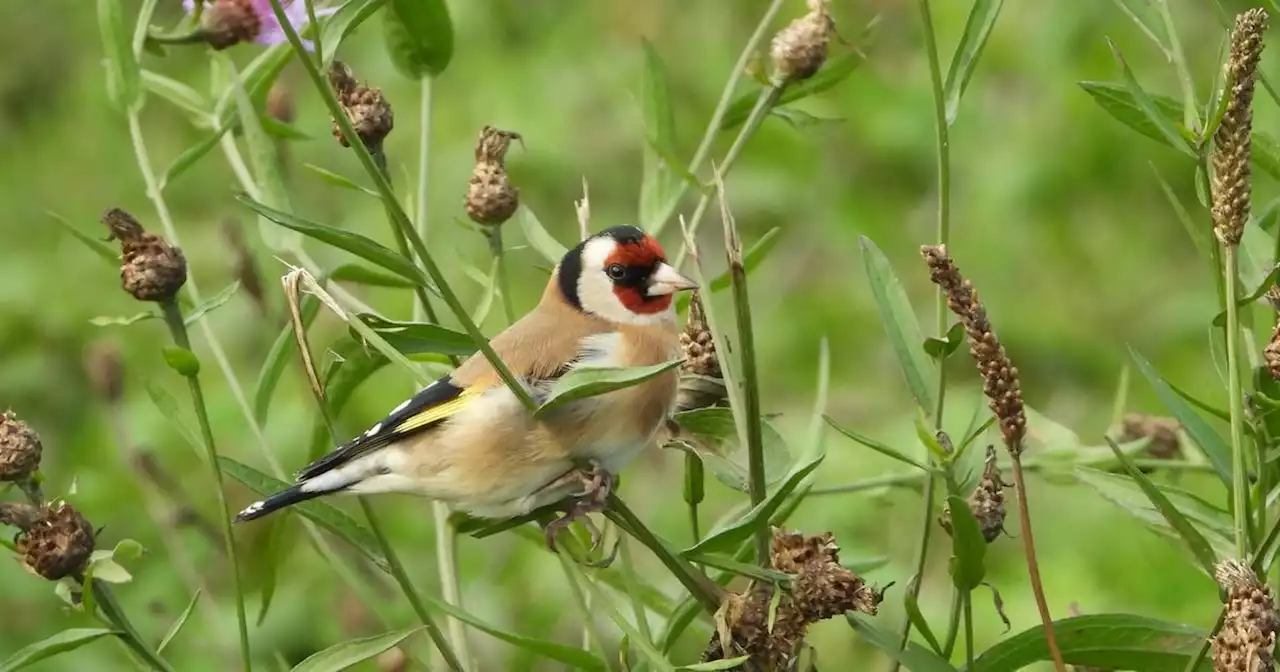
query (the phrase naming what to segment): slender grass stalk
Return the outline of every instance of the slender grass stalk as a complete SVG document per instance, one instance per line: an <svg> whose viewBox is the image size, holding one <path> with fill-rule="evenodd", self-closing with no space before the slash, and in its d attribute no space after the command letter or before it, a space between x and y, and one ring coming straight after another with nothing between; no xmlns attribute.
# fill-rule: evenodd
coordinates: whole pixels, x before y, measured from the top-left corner
<svg viewBox="0 0 1280 672"><path fill-rule="evenodd" d="M690 593L708 613L714 614L719 608L724 590L710 580L706 575L682 558L662 540L652 533L616 494L610 494L605 515L622 529L650 549L664 565Z"/></svg>
<svg viewBox="0 0 1280 672"><path fill-rule="evenodd" d="M1067 669L1057 642L1039 571L1026 493L1024 473L1017 446L1010 446L1012 456L1012 468L1018 503L1020 529L1027 563L1030 582L1045 632L1046 642L1057 672L1063 672Z"/></svg>
<svg viewBox="0 0 1280 672"><path fill-rule="evenodd" d="M974 642L973 622L972 599L972 591L965 590L960 598L963 605L963 614L966 648L966 670L974 670L975 649Z"/></svg>
<svg viewBox="0 0 1280 672"><path fill-rule="evenodd" d="M537 406L526 386L515 377L471 318L451 288L421 239L415 234L412 223L399 204L384 172L356 133L332 90L314 62L305 56L306 50L296 30L289 24L280 0L270 0L273 10L281 24L282 29L346 140L373 181L389 212L393 222L401 234L410 241L425 272L437 286L444 301L487 360L522 404L532 412Z"/></svg>
<svg viewBox="0 0 1280 672"><path fill-rule="evenodd" d="M1247 466L1245 462L1243 430L1243 392L1240 378L1239 351L1239 320L1237 303L1238 261L1238 246L1227 244L1224 248L1224 272L1226 307L1226 337L1230 426L1233 469L1232 488L1234 507L1234 522L1237 557L1244 558L1248 556L1251 525L1249 510L1247 479Z"/></svg>
<svg viewBox="0 0 1280 672"><path fill-rule="evenodd" d="M211 471L219 510L219 521L227 556L231 571L232 587L234 591L243 669L247 672L252 669L252 657L249 642L248 629L238 556L234 534L232 530L224 488L224 480L202 390L196 374L186 376L194 408ZM192 349L182 313L173 299L161 303L164 320L176 345L187 350Z"/></svg>

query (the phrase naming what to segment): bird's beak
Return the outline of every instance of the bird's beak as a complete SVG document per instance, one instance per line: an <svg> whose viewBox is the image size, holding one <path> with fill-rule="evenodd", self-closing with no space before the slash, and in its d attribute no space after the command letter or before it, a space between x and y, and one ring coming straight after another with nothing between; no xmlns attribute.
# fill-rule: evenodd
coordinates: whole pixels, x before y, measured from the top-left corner
<svg viewBox="0 0 1280 672"><path fill-rule="evenodd" d="M660 264L651 275L647 291L648 296L655 296L668 295L678 291L698 289L697 283L681 274L672 266L664 262Z"/></svg>

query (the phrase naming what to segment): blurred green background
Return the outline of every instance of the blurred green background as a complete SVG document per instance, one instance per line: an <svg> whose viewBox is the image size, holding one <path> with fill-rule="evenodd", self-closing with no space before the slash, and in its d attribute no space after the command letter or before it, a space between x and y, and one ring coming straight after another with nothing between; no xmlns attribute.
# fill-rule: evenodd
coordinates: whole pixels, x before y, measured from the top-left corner
<svg viewBox="0 0 1280 672"><path fill-rule="evenodd" d="M953 125L953 255L978 288L1021 376L1027 402L1096 447L1109 423L1119 370L1133 344L1176 383L1225 407L1207 339L1216 304L1213 281L1161 192L1154 165L1206 229L1209 214L1195 202L1192 163L1109 118L1076 82L1120 79L1105 37L1113 39L1148 90L1178 96L1173 68L1113 2L1072 3L1007 2ZM117 205L160 229L142 185L124 119L107 104L95 14L81 1L9 3L0 63L0 400L43 435L48 493L67 495L102 532L100 547L133 537L149 548L118 593L144 634L157 640L191 597L181 567L193 569L219 596L198 610L170 651L180 670L226 670L235 665L235 624L220 547L191 525L172 533L185 559L170 557L120 442L147 447L177 480L188 504L210 519L216 512L205 466L146 394L148 383L166 388L182 402L182 421L193 422L182 384L160 357L168 338L158 321L98 328L91 317L133 315L140 307L119 289L117 273L54 223L50 210L97 236L99 213ZM783 229L778 246L750 280L765 408L798 448L812 402L819 340L829 338L832 356L831 416L915 455L913 407L868 290L857 239L871 237L892 260L930 332L934 297L916 247L933 239L936 193L932 100L919 20L913 2L832 2L841 33L869 60L837 88L794 106L826 121L802 129L770 117L727 179L729 201L748 245L773 226ZM670 70L680 157L690 157L739 52L767 4L764 0L620 2L451 1L457 43L452 65L435 84L431 154L431 247L469 306L482 296L457 262L488 268L486 242L459 222L476 132L486 123L524 134L507 162L525 203L562 242L577 236L572 203L588 178L595 227L635 221L645 135L639 104L643 38L650 39ZM1217 589L1178 549L1070 478L1033 478L1031 504L1052 613L1132 612L1209 627L1217 614ZM166 190L194 276L208 295L232 282L234 257L221 231L227 217L243 223L269 294L270 312L263 317L243 292L208 316L249 391L284 317L275 279L286 270L263 246L253 217L231 198L239 186L216 151ZM507 535L459 542L466 609L494 623L531 636L578 643L582 624L555 558L523 539ZM867 578L892 587L876 622L888 631L898 628L922 513L918 492L895 490L809 498L790 522L798 530L835 532L845 560L887 557ZM277 650L292 663L337 641L382 630L319 559L293 519L275 605L252 639L264 662ZM353 156L330 139L328 115L296 63L281 78L296 93L297 127L312 138L288 144L290 186L298 213L392 243L376 201L330 186L300 166L308 162L366 182ZM398 116L386 150L399 189L416 173L418 91L387 59L376 19L340 49L359 77L384 89ZM49 585L6 560L0 564L0 656L87 619L66 609ZM654 452L627 472L622 495L651 527L680 545L688 541L679 454ZM388 496L377 502L418 587L438 595L433 524L426 500ZM292 361L265 427L270 443L288 469L303 465L316 413ZM1210 90L1223 33L1211 2L1172 0L1172 9L1202 100ZM262 467L255 440L197 331L195 338L220 451ZM1015 633L1038 623L1018 539L1005 537L989 550L989 580L1000 590ZM142 117L152 161L159 171L203 136L178 109L151 95ZM812 630L822 670L880 668L884 659L837 619ZM339 421L348 435L368 425L409 393L409 377L390 367L361 388ZM831 433L819 485L836 485L905 467ZM87 382L83 355L101 340L120 348L125 362L125 398L116 422ZM921 603L936 630L943 630L950 594L948 538L936 528ZM967 355L952 359L949 427L958 434L982 400ZM205 92L211 75L205 50L187 46L143 64ZM479 670L557 669L483 634L471 633ZM515 306L532 307L545 279L541 257L526 247L511 254ZM129 664L119 648L104 641L33 669L125 669ZM254 616L267 561L261 524L239 527ZM937 2L933 11L944 60L963 30L968 2ZM352 288L391 318L410 317L410 292ZM977 638L982 649L1001 638L1005 628L980 593ZM718 220L709 217L701 237L711 270L722 268ZM705 619L685 637L677 662L693 662L711 628ZM712 482L703 528L739 499ZM1161 412L1146 382L1134 376L1128 409ZM637 546L645 575L675 595L679 587ZM402 628L415 620L402 597L388 591L385 606ZM1189 476L1180 482L1226 507L1209 476ZM328 315L317 322L317 348L343 332ZM313 242L307 249L327 267L350 258ZM177 1L161 0L157 23L171 26L182 12ZM1275 126L1275 105L1259 94L1258 128ZM875 14L882 15L873 43L852 43ZM261 49L244 44L228 52L243 66ZM231 507L247 504L251 493L231 482ZM1258 176L1259 203L1275 192L1269 178ZM733 136L722 133L711 156L722 158ZM484 327L494 334L505 322L495 308ZM797 0L782 10L787 21L805 10ZM679 246L673 227L663 235L669 251ZM1275 51L1267 52L1262 67L1274 73ZM524 245L514 226L508 244ZM155 514L172 518L173 502Z"/></svg>

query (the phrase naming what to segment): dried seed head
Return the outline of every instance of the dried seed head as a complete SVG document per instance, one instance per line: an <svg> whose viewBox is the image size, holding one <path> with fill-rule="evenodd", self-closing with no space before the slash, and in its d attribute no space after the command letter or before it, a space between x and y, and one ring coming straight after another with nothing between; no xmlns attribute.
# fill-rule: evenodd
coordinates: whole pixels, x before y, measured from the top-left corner
<svg viewBox="0 0 1280 672"><path fill-rule="evenodd" d="M46 505L36 520L23 532L19 534L15 545L25 567L34 573L48 580L56 581L79 572L84 568L94 549L94 532L91 526L74 507L66 503Z"/></svg>
<svg viewBox="0 0 1280 672"><path fill-rule="evenodd" d="M93 343L86 352L84 362L86 373L95 392L108 404L118 403L122 395L124 382L123 363L119 350L113 343L104 340Z"/></svg>
<svg viewBox="0 0 1280 672"><path fill-rule="evenodd" d="M379 88L370 87L357 83L350 68L336 59L330 65L329 80L337 95L340 104L357 134L367 149L375 155L381 155L384 138L393 130L394 122L392 109ZM333 125L333 135L345 148L349 145L342 133L339 125L335 119Z"/></svg>
<svg viewBox="0 0 1280 672"><path fill-rule="evenodd" d="M949 309L962 321L970 342L970 352L978 367L991 408L999 422L1003 439L1010 453L1016 456L1021 453L1026 426L1026 418L1017 371L999 341L971 282L964 278L946 251L945 246L923 246L920 251L930 269L931 280L942 288L947 296Z"/></svg>
<svg viewBox="0 0 1280 672"><path fill-rule="evenodd" d="M756 669L769 670L785 669L785 664L798 653L809 624L851 611L875 614L882 599L881 594L839 563L837 546L830 532L808 537L775 529L771 547L772 567L777 571L795 575L790 590L779 599L771 630L769 614L774 588L771 584L758 583L746 594L730 593L716 618L722 621L725 637L713 636L703 655L704 662L749 654ZM726 641L730 651L725 651Z"/></svg>
<svg viewBox="0 0 1280 672"><path fill-rule="evenodd" d="M105 212L101 221L110 230L111 238L121 242L122 251L121 276L123 288L138 300L162 302L172 299L185 283L187 275L186 261L180 249L170 245L160 237L145 231L134 217L121 209L113 208Z"/></svg>
<svg viewBox="0 0 1280 672"><path fill-rule="evenodd" d="M216 50L222 50L240 43L255 41L262 29L262 20L254 0L218 0L203 10L201 17L200 33L208 45Z"/></svg>
<svg viewBox="0 0 1280 672"><path fill-rule="evenodd" d="M475 151L475 165L469 182L465 203L467 214L472 221L487 226L499 226L510 218L515 212L519 203L518 189L510 184L505 165L505 156L512 140L520 140L521 136L515 132L501 130L487 124L480 132Z"/></svg>
<svg viewBox="0 0 1280 672"><path fill-rule="evenodd" d="M773 64L773 83L780 86L805 80L817 73L826 60L830 38L836 27L827 9L828 0L808 0L809 13L793 21L789 26L778 33L773 39L770 52Z"/></svg>
<svg viewBox="0 0 1280 672"><path fill-rule="evenodd" d="M1264 350L1264 364L1271 376L1275 379L1280 380L1280 317L1277 322L1270 340ZM1280 286L1273 286L1267 295L1269 301L1280 311Z"/></svg>
<svg viewBox="0 0 1280 672"><path fill-rule="evenodd" d="M36 432L9 410L0 414L0 482L26 482L33 476L40 466L42 454L42 445Z"/></svg>
<svg viewBox="0 0 1280 672"><path fill-rule="evenodd" d="M1252 113L1251 108L1255 87L1257 66L1263 46L1263 34L1267 29L1268 15L1262 8L1254 8L1238 15L1232 35L1229 58L1224 67L1226 80L1230 85L1226 110L1214 137L1215 147L1213 157L1214 174L1212 211L1216 235L1224 245L1238 246L1250 214L1251 183L1250 170Z"/></svg>
<svg viewBox="0 0 1280 672"><path fill-rule="evenodd" d="M268 310L263 284L257 266L245 240L242 229L238 222L233 219L226 219L222 225L223 234L233 254L233 276L239 281L242 288L253 300L261 315L265 315Z"/></svg>
<svg viewBox="0 0 1280 672"><path fill-rule="evenodd" d="M1004 530L1004 524L1007 514L1002 490L1009 485L1002 481L997 461L997 455L994 446L988 446L986 454L983 474L977 487L967 500L969 506L987 543L993 543ZM952 533L952 521L950 509L946 507L939 519L939 523L948 533Z"/></svg>
<svg viewBox="0 0 1280 672"><path fill-rule="evenodd" d="M1182 454L1178 432L1180 425L1176 419L1135 413L1130 413L1123 417L1118 440L1125 442L1136 441L1145 438L1150 439L1146 450L1147 454L1156 459L1173 459Z"/></svg>
<svg viewBox="0 0 1280 672"><path fill-rule="evenodd" d="M700 293L694 292L690 305L686 325L679 337L684 359L680 369L679 388L676 405L678 411L712 407L726 399L727 393L713 337L706 319Z"/></svg>
<svg viewBox="0 0 1280 672"><path fill-rule="evenodd" d="M1213 641L1214 668L1216 672L1252 672L1271 671L1275 669L1272 651L1280 621L1280 616L1276 613L1269 587L1262 583L1247 564L1233 559L1219 563L1214 576L1227 594L1227 607L1222 628Z"/></svg>

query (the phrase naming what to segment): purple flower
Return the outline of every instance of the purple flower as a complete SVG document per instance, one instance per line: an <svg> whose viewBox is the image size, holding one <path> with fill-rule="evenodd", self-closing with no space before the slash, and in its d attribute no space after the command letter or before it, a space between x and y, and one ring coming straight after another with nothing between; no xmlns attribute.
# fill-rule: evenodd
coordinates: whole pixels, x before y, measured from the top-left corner
<svg viewBox="0 0 1280 672"><path fill-rule="evenodd" d="M259 44L270 45L285 42L287 38L269 0L202 0L206 5L202 14L200 29L209 45L216 49L223 49L244 42L255 42ZM286 17L295 31L301 31L310 22L304 0L281 0ZM195 10L195 0L183 0L184 9L190 14ZM316 17L329 16L336 8L316 9ZM310 41L304 40L304 45L309 49L314 48Z"/></svg>

